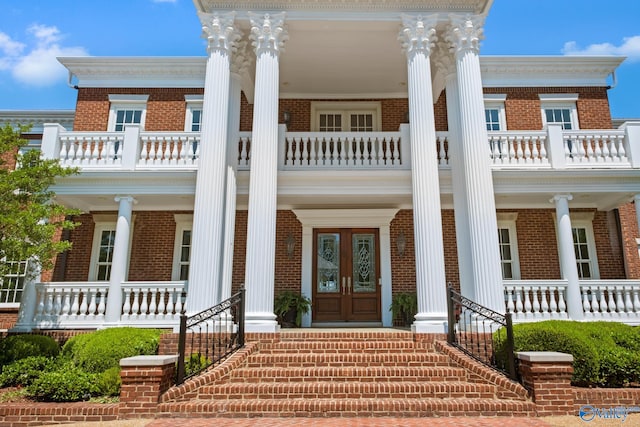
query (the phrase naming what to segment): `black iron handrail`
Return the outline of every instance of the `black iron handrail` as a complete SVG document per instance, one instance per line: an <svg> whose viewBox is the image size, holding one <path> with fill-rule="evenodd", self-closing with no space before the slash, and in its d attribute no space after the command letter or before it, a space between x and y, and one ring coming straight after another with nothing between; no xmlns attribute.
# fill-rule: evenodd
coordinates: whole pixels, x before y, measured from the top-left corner
<svg viewBox="0 0 640 427"><path fill-rule="evenodd" d="M182 315L180 319L180 329L178 347L178 360L176 384L181 384L187 379L200 373L209 367L219 363L244 346L245 340L245 290L241 289L240 291L213 307L191 316ZM187 332L191 338L187 353Z"/></svg>
<svg viewBox="0 0 640 427"><path fill-rule="evenodd" d="M448 343L462 351L485 365L497 370L503 373L512 379L517 380L516 360L514 352L514 343L511 313L501 314L479 304L463 296L449 285L448 290Z"/></svg>

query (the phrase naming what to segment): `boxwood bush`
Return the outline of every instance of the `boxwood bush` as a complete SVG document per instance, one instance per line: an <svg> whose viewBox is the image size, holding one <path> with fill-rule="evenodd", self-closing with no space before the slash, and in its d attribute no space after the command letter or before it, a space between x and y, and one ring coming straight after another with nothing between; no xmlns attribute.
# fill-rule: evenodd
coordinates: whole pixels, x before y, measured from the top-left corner
<svg viewBox="0 0 640 427"><path fill-rule="evenodd" d="M69 362L59 363L55 370L44 372L27 387L27 395L37 400L59 402L70 402L83 400L87 400L92 396L100 393L96 374L89 373L83 370Z"/></svg>
<svg viewBox="0 0 640 427"><path fill-rule="evenodd" d="M514 341L515 351L555 351L572 354L574 358L572 384L579 386L621 387L640 382L640 328L614 322L545 321L541 322L519 324L514 326ZM495 350L498 360L505 360L505 333L495 336L497 342Z"/></svg>
<svg viewBox="0 0 640 427"><path fill-rule="evenodd" d="M60 346L53 338L41 335L24 334L22 335L11 335L0 341L0 369L4 366L18 360L33 356L38 356L55 357L60 351Z"/></svg>
<svg viewBox="0 0 640 427"><path fill-rule="evenodd" d="M119 367L119 359L139 355L149 355L156 354L161 331L153 329L141 329L126 327L124 328L114 328L98 331L94 333L76 336L67 341L62 350L63 354L71 359L77 366L90 373L101 373L111 368Z"/></svg>
<svg viewBox="0 0 640 427"><path fill-rule="evenodd" d="M43 356L31 356L29 357L17 360L3 367L2 373L0 373L0 387L17 386L28 386L44 372L50 370L53 363L53 359Z"/></svg>

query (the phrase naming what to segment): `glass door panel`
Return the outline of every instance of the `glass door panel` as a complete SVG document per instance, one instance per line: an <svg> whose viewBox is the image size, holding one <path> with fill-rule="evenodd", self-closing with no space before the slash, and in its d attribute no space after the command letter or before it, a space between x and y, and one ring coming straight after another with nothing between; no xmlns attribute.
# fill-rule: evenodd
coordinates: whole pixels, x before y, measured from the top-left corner
<svg viewBox="0 0 640 427"><path fill-rule="evenodd" d="M352 247L353 253L352 264L353 290L355 293L376 292L376 271L375 234L352 234Z"/></svg>
<svg viewBox="0 0 640 427"><path fill-rule="evenodd" d="M318 233L317 242L317 293L336 293L340 292L339 280L340 274L340 233Z"/></svg>

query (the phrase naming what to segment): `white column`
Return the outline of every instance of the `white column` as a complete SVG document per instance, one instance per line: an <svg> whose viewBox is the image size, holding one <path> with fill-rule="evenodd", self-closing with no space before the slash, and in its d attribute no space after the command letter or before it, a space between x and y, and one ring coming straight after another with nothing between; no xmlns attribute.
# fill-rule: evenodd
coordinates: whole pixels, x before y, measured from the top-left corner
<svg viewBox="0 0 640 427"><path fill-rule="evenodd" d="M479 55L479 41L482 35L482 19L478 17L469 17L451 16L452 23L447 33L447 39L451 44L455 53L459 96L460 120L459 149L460 163L465 172L463 188L467 205L468 241L471 258L465 262L470 262L474 287L474 295L475 301L497 312L504 313L505 309L502 281L501 265L497 232L497 220L485 117Z"/></svg>
<svg viewBox="0 0 640 427"><path fill-rule="evenodd" d="M275 235L277 200L278 109L279 87L279 55L287 36L284 25L284 13L259 15L250 13L251 29L251 38L256 54L255 97L253 115L247 234L247 244L245 278L246 296L246 332L276 332L278 328L273 311L275 260Z"/></svg>
<svg viewBox="0 0 640 427"><path fill-rule="evenodd" d="M230 56L235 43L239 37L239 33L234 26L234 13L221 14L199 14L208 43L208 57L206 69L201 138L200 157L196 183L188 292L186 307L188 313L193 314L215 305L220 294L220 285L222 278L222 258L226 164L230 79Z"/></svg>
<svg viewBox="0 0 640 427"><path fill-rule="evenodd" d="M40 283L41 279L41 270L40 263L35 259L29 262L27 269L28 274L25 280L16 323L10 330L10 332L21 333L31 332L36 326L34 320L36 312L36 308L38 301L37 291L35 287L36 283Z"/></svg>
<svg viewBox="0 0 640 427"><path fill-rule="evenodd" d="M457 250L460 288L461 294L470 299L475 300L475 293L471 260L472 256L469 240L468 206L465 191L465 171L461 153L460 128L460 118L459 95L455 61L450 52L449 43L442 41L437 44L438 48L436 59L436 64L440 72L446 77L446 94L448 125L448 145L449 161L451 168Z"/></svg>
<svg viewBox="0 0 640 427"><path fill-rule="evenodd" d="M439 183L434 113L432 100L431 71L429 56L435 39L435 27L438 17L432 16L427 20L420 17L404 15L400 39L407 56L412 170L413 216L414 225L418 311L412 328L416 333L444 332L444 325L447 318L446 291Z"/></svg>
<svg viewBox="0 0 640 427"><path fill-rule="evenodd" d="M126 280L127 264L128 260L130 236L131 227L132 209L135 199L131 196L116 196L115 200L119 205L112 259L106 310L105 315L105 327L109 327L118 326L121 317L123 300L122 289L122 282Z"/></svg>
<svg viewBox="0 0 640 427"><path fill-rule="evenodd" d="M220 292L219 301L223 301L231 296L232 288L232 282L234 247L237 188L237 165L239 132L241 108L242 75L246 70L248 63L246 52L247 43L244 39L237 43L237 50L233 56L231 64L228 126L227 149L225 219L222 284Z"/></svg>
<svg viewBox="0 0 640 427"><path fill-rule="evenodd" d="M568 203L573 197L568 194L563 194L559 195L555 195L551 201L555 202L558 238L558 248L562 275L568 282L566 303L569 316L571 320L581 320L584 316L575 253L571 221L569 213L569 207Z"/></svg>

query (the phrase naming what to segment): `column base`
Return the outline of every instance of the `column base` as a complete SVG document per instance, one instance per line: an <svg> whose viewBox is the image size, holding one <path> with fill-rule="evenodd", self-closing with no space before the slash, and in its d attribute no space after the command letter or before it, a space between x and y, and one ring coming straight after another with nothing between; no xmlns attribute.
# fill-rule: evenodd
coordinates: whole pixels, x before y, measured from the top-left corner
<svg viewBox="0 0 640 427"><path fill-rule="evenodd" d="M437 333L442 334L447 333L448 317L446 313L418 313L415 317L416 321L412 324L411 329L413 333Z"/></svg>
<svg viewBox="0 0 640 427"><path fill-rule="evenodd" d="M245 333L276 333L280 331L280 325L276 321L276 316L272 313L265 313L254 312L245 314Z"/></svg>
<svg viewBox="0 0 640 427"><path fill-rule="evenodd" d="M8 329L9 334L10 333L28 333L32 332L35 328L35 324L15 324L13 327Z"/></svg>

